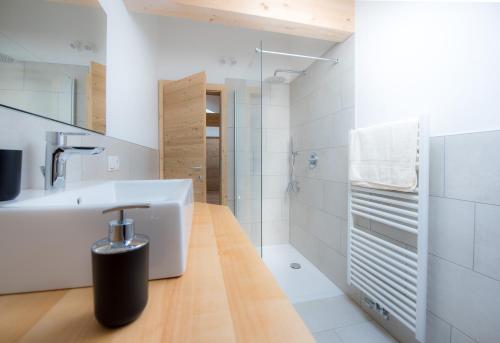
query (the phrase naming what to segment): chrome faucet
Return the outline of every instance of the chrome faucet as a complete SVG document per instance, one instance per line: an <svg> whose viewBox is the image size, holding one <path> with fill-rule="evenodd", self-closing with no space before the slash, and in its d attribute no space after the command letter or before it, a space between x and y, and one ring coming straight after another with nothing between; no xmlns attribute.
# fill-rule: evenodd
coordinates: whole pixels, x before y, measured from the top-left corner
<svg viewBox="0 0 500 343"><path fill-rule="evenodd" d="M46 145L45 166L40 167L45 179L45 189L48 190L65 188L66 172L66 161L73 155L93 155L101 153L105 149L101 147L67 146L67 136L80 136L89 135L86 133L76 133L54 132L46 132Z"/></svg>

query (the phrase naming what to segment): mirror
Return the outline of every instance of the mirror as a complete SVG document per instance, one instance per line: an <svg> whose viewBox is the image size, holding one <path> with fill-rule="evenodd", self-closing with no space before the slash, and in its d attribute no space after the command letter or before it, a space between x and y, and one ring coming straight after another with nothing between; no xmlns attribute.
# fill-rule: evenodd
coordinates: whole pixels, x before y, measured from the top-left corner
<svg viewBox="0 0 500 343"><path fill-rule="evenodd" d="M106 130L105 88L106 80L105 58L106 54L106 14L96 1L46 0L0 0L0 105L6 106L47 118L105 134Z"/></svg>

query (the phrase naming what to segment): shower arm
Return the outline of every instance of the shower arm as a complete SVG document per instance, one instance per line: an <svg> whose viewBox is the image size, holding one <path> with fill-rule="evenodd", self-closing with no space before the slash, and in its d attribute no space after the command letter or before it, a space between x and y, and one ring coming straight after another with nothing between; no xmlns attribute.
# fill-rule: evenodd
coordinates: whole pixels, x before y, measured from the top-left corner
<svg viewBox="0 0 500 343"><path fill-rule="evenodd" d="M258 48L256 48L256 51L265 54L281 55L284 56L295 57L300 58L317 60L322 61L327 61L332 62L336 64L340 62L338 58L332 58L318 57L305 55L288 53L282 52L273 51L265 50Z"/></svg>

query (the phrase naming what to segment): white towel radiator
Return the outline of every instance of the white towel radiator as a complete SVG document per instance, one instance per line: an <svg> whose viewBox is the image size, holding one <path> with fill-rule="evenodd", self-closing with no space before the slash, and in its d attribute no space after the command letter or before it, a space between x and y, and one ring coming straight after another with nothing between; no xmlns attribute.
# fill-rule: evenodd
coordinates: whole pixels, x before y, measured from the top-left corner
<svg viewBox="0 0 500 343"><path fill-rule="evenodd" d="M414 193L408 193L353 186L349 186L348 255L348 283L358 288L382 309L384 313L397 319L415 333L416 340L425 343L426 329L428 223L429 147L427 118L421 118L419 122L418 187ZM366 219L384 224L396 230L401 230L416 236L417 248L403 244L396 244L366 228L356 227L353 219L355 215Z"/></svg>

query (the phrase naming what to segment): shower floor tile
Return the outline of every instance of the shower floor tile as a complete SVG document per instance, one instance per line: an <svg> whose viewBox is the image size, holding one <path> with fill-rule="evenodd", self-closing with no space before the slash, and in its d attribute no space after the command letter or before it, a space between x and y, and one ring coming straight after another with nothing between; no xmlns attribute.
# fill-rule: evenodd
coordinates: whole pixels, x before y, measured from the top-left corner
<svg viewBox="0 0 500 343"><path fill-rule="evenodd" d="M263 246L263 260L270 270L292 303L308 301L317 299L333 297L343 295L343 292L311 263L294 248L288 244L280 244L280 245ZM301 263L301 269L293 269L289 266L292 262Z"/></svg>

